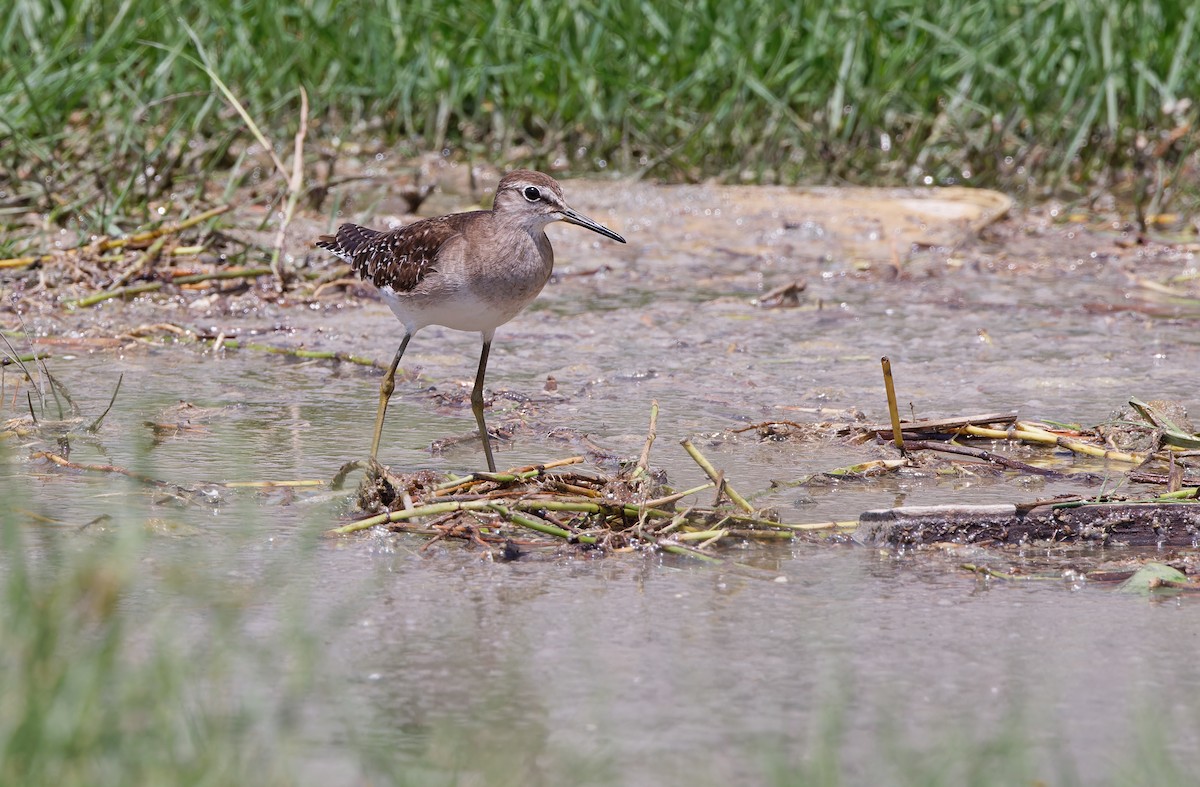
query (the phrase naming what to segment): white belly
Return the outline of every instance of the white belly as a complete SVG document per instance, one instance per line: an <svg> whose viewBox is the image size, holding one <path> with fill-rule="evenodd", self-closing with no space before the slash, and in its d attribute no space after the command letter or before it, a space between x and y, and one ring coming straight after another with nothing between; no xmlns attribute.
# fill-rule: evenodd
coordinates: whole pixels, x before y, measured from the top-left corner
<svg viewBox="0 0 1200 787"><path fill-rule="evenodd" d="M429 325L438 325L457 330L473 332L489 332L512 319L526 306L526 302L501 302L481 299L469 290L458 290L450 297L413 297L409 295L400 296L392 288L384 287L379 290L383 300L411 333Z"/></svg>

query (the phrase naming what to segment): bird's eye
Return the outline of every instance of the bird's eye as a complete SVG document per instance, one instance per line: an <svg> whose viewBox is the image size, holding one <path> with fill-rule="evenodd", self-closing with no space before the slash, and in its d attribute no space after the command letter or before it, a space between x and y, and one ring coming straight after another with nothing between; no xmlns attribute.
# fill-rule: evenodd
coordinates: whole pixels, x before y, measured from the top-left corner
<svg viewBox="0 0 1200 787"><path fill-rule="evenodd" d="M536 187L528 186L523 190L524 197L531 202L537 202L541 197L541 193Z"/></svg>

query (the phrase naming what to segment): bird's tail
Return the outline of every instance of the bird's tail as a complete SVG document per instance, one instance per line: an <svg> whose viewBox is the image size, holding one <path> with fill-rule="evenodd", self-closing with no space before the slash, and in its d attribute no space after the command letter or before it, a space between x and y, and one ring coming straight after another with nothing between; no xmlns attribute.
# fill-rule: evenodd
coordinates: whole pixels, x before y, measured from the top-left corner
<svg viewBox="0 0 1200 787"><path fill-rule="evenodd" d="M345 261L353 264L355 255L359 249L375 240L384 233L351 223L341 224L335 235L321 235L315 245L324 248Z"/></svg>

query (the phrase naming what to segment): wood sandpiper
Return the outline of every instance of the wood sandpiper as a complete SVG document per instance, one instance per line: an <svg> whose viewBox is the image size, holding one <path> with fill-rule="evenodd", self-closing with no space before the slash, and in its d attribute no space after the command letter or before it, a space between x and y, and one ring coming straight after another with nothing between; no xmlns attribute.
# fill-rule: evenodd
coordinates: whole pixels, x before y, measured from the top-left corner
<svg viewBox="0 0 1200 787"><path fill-rule="evenodd" d="M497 185L493 208L424 219L385 233L350 223L342 224L333 235L321 235L317 244L348 262L360 277L374 284L406 331L381 385L370 459L376 459L388 402L393 391L396 372L409 341L418 330L431 324L464 331L478 331L482 337L482 349L470 400L490 472L497 472L484 417L483 387L487 362L495 330L529 305L547 283L553 268L553 251L544 230L547 225L560 220L583 227L625 244L622 236L573 210L565 202L561 185L545 173L520 169L504 176Z"/></svg>

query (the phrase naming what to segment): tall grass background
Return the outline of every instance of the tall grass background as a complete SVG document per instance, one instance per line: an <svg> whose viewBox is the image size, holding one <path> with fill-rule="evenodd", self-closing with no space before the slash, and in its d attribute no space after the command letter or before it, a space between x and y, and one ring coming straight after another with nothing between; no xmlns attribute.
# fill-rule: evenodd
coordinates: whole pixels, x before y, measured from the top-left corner
<svg viewBox="0 0 1200 787"><path fill-rule="evenodd" d="M197 63L203 57L281 144L296 129L301 85L310 93L314 140L346 139L578 171L609 170L679 181L714 177L748 182L967 183L1001 187L1013 193L1082 195L1114 187L1153 210L1176 196L1183 167L1196 164L1193 94L1200 83L1200 58L1194 57L1198 7L1187 0L950 0L850 0L840 3L751 0L745 3L618 0L499 2L424 0L265 0L14 0L0 27L0 203L21 199L50 211L97 203L79 183L104 180L107 212L135 211L162 191L230 167L247 133Z"/></svg>

